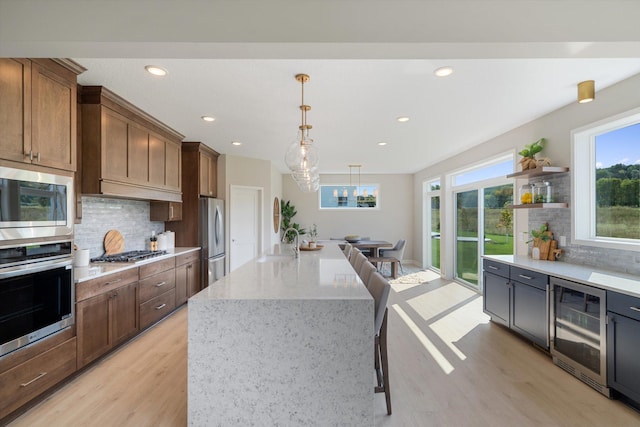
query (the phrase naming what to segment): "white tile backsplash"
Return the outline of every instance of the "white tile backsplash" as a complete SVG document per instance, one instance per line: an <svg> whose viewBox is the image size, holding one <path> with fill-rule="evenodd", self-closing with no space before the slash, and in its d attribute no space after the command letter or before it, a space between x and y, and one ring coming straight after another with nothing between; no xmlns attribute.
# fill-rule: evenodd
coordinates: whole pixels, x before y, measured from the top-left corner
<svg viewBox="0 0 640 427"><path fill-rule="evenodd" d="M82 196L82 222L74 225L74 242L80 249L90 249L90 257L97 257L104 253L103 239L108 230L116 229L121 232L124 238L125 246L125 251L148 249L149 238L153 229L157 234L164 231L164 222L155 222L149 220L150 203L146 201Z"/></svg>

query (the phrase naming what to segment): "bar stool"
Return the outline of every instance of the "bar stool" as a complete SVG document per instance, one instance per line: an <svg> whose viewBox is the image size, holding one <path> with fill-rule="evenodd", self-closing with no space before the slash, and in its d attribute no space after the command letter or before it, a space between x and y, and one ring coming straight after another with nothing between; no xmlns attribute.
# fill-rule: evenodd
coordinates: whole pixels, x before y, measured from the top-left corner
<svg viewBox="0 0 640 427"><path fill-rule="evenodd" d="M374 336L375 369L377 378L377 385L374 389L375 393L385 392L385 395L388 415L392 414L389 381L387 343L387 323L388 313L387 304L390 291L390 286L388 282L378 271L372 273L369 283L369 291L375 301Z"/></svg>
<svg viewBox="0 0 640 427"><path fill-rule="evenodd" d="M343 250L343 253L348 260L349 258L353 247L350 243L346 243Z"/></svg>
<svg viewBox="0 0 640 427"><path fill-rule="evenodd" d="M352 248L349 258L349 260L352 266L354 266L356 261L357 255L358 254L362 253L361 252L358 248Z"/></svg>
<svg viewBox="0 0 640 427"><path fill-rule="evenodd" d="M370 262L367 259L361 266L358 272L359 277L367 288L369 287L369 283L372 273L376 271L376 267Z"/></svg>
<svg viewBox="0 0 640 427"><path fill-rule="evenodd" d="M359 272L361 267L363 263L367 262L367 257L362 253L358 253L355 258L356 258L353 267L357 274Z"/></svg>

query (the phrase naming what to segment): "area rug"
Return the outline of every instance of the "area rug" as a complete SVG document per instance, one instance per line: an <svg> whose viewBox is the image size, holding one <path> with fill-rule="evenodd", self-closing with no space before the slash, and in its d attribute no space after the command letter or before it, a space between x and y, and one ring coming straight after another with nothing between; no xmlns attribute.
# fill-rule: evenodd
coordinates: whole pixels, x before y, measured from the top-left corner
<svg viewBox="0 0 640 427"><path fill-rule="evenodd" d="M388 280L394 290L398 292L412 287L421 284L431 281L440 277L437 273L428 270L425 270L401 276L396 279Z"/></svg>

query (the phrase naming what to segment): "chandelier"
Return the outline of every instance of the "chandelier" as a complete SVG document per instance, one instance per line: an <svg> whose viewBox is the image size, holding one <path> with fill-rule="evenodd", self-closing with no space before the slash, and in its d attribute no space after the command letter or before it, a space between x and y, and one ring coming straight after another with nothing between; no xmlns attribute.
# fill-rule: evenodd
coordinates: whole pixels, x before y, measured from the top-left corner
<svg viewBox="0 0 640 427"><path fill-rule="evenodd" d="M304 84L309 81L309 76L305 74L299 74L295 76L297 81L301 83L302 91L302 101L300 106L301 114L301 122L296 140L289 147L285 156L285 163L291 172L291 176L297 184L301 191L306 192L316 192L319 188L320 182L318 170L319 158L317 149L313 141L309 136L309 130L313 127L306 120L306 114L312 108L304 103Z"/></svg>

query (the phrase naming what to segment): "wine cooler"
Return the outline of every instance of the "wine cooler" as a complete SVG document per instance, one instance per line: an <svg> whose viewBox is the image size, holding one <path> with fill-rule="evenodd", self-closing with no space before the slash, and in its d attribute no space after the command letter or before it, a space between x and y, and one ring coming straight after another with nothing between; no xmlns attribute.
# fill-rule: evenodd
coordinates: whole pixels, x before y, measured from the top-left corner
<svg viewBox="0 0 640 427"><path fill-rule="evenodd" d="M550 323L551 353L554 363L569 372L601 393L609 397L611 393L607 387L606 368L606 291L561 279L552 277L550 281L551 297Z"/></svg>

